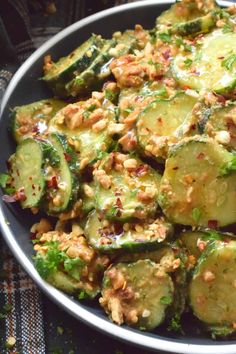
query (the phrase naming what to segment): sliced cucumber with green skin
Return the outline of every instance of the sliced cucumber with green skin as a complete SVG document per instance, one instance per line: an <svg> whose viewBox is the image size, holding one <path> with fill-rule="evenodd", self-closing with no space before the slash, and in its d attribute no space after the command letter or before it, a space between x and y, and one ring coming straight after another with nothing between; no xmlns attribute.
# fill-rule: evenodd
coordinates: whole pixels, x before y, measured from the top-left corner
<svg viewBox="0 0 236 354"><path fill-rule="evenodd" d="M115 258L115 262L118 263L126 263L135 262L139 260L143 260L147 259L151 261L156 263L160 263L163 258L168 259L167 258L171 260L174 259L174 254L172 248L164 244L159 248L155 250L146 250L141 252L123 253L117 255L117 258ZM168 267L166 261L163 265L165 271L168 272Z"/></svg>
<svg viewBox="0 0 236 354"><path fill-rule="evenodd" d="M75 75L77 75L86 69L99 54L99 52L104 43L104 41L101 37L96 35L92 35L89 39L67 56L62 58L57 62L52 64L50 68L46 72L43 78L56 95L64 97L66 92L64 88L66 83L70 81Z"/></svg>
<svg viewBox="0 0 236 354"><path fill-rule="evenodd" d="M236 299L235 272L236 241L233 241L226 243L219 241L208 245L208 246L200 258L189 287L189 297L191 306L195 315L208 326L227 327L232 329L236 321Z"/></svg>
<svg viewBox="0 0 236 354"><path fill-rule="evenodd" d="M178 129L186 120L190 114L197 100L197 99L182 92L172 98L164 100L158 99L149 104L141 113L138 118L138 121L136 126L136 130L139 146L146 155L158 158L166 158L169 143L178 141L179 136Z"/></svg>
<svg viewBox="0 0 236 354"><path fill-rule="evenodd" d="M186 248L187 251L189 255L192 255L197 259L201 256L202 252L198 246L198 241L203 239L208 234L201 231L185 231L180 234L178 238L178 242L180 243L180 246Z"/></svg>
<svg viewBox="0 0 236 354"><path fill-rule="evenodd" d="M156 26L164 25L169 27L180 23L184 23L198 19L209 11L215 9L219 9L215 1L209 0L204 1L204 4L200 10L197 1L193 0L194 1L183 1L177 2L159 16L157 17L156 22Z"/></svg>
<svg viewBox="0 0 236 354"><path fill-rule="evenodd" d="M68 210L73 204L77 197L79 185L78 178L76 178L77 169L77 165L76 156L74 152L68 145L65 136L59 134L53 133L48 138L52 144L56 151L58 155L58 161L56 165L50 168L47 174L48 185L47 192L45 199L44 207L49 214L53 215Z"/></svg>
<svg viewBox="0 0 236 354"><path fill-rule="evenodd" d="M10 174L12 179L11 186L15 189L16 193L21 193L22 197L20 200L22 208L27 208L38 207L41 203L45 193L46 181L46 175L44 170L48 163L50 153L55 151L53 147L49 142L42 140L38 140L30 138L26 138L17 146L15 154L10 157Z"/></svg>
<svg viewBox="0 0 236 354"><path fill-rule="evenodd" d="M57 115L50 121L48 132L56 132L64 134L74 146L78 156L78 160L81 161L87 159L89 164L95 161L104 152L108 151L113 142L112 138L108 131L109 123L116 123L115 107L112 103L105 99L101 107L97 106L91 102L90 108L86 106L88 101L81 101L77 103L69 105L57 113ZM96 109L99 109L99 113L101 116L101 108L104 113L104 117L100 116L99 120L105 118L107 125L99 131L94 130L92 126L94 124L89 124L90 116L95 113ZM83 122L75 127L68 123L69 119L73 120L74 117L80 113L83 118Z"/></svg>
<svg viewBox="0 0 236 354"><path fill-rule="evenodd" d="M106 177L111 182L109 188L104 188L104 185L100 181L99 174L103 173L103 162L113 158L116 153L112 153L106 160L101 160L100 166L94 173L94 179L96 184L95 195L95 201L96 209L106 217L111 220L124 221L136 218L141 219L154 215L157 208L157 201L156 201L159 189L159 185L161 176L149 166L145 164L136 158L127 156L128 160L130 157L136 161L136 168L129 170L124 168L121 172L114 169L107 171Z"/></svg>
<svg viewBox="0 0 236 354"><path fill-rule="evenodd" d="M176 33L181 35L182 36L196 35L202 33L207 33L214 27L217 20L216 16L213 12L206 15L192 20L184 23L180 23L175 25L171 31L172 33Z"/></svg>
<svg viewBox="0 0 236 354"><path fill-rule="evenodd" d="M178 242L180 246L180 247L184 247L189 255L193 255L194 256L196 260L201 256L207 244L208 244L214 241L220 241L227 242L235 237L235 235L228 233L217 232L214 230L204 230L202 231L185 231L180 234L178 238Z"/></svg>
<svg viewBox="0 0 236 354"><path fill-rule="evenodd" d="M209 34L205 35L201 40L201 45L193 50L186 58L186 53L180 53L173 59L172 68L173 75L182 87L187 87L198 90L210 90L219 93L226 93L232 91L236 85L236 33L232 32L224 33L222 29L218 29Z"/></svg>
<svg viewBox="0 0 236 354"><path fill-rule="evenodd" d="M100 303L113 321L119 324L126 323L142 330L151 330L155 328L164 321L166 309L170 306L173 301L173 294L174 288L171 278L165 272L158 270L158 265L148 260L142 260L132 263L120 263L113 266L106 271L104 275L102 294L102 298L100 299Z"/></svg>
<svg viewBox="0 0 236 354"><path fill-rule="evenodd" d="M236 150L236 106L235 102L229 101L222 105L215 105L210 107L210 108L203 105L200 109L198 113L198 123L199 129L204 135L204 133L209 135L216 139L220 143L227 147L228 149L232 150Z"/></svg>
<svg viewBox="0 0 236 354"><path fill-rule="evenodd" d="M92 211L88 218L85 229L85 234L90 245L95 249L101 252L110 253L120 250L131 252L135 252L155 249L161 247L163 243L167 242L171 237L173 233L173 226L162 217L158 219L143 223L136 224L129 223L129 231L125 231L122 224L106 222L106 226L104 226L104 219L102 219L96 211Z"/></svg>
<svg viewBox="0 0 236 354"><path fill-rule="evenodd" d="M235 196L236 180L236 175L234 171L229 169L234 158L232 154L216 143L212 138L197 137L184 139L179 143L172 147L166 162L166 167L161 182L158 200L163 211L170 221L180 224L215 228L228 225L236 222Z"/></svg>
<svg viewBox="0 0 236 354"><path fill-rule="evenodd" d="M66 103L60 100L54 99L48 99L31 103L27 105L15 107L12 112L12 116L13 120L12 125L12 133L15 140L18 143L27 137L33 137L43 133L47 130L48 124L49 122L56 113L66 105Z"/></svg>
<svg viewBox="0 0 236 354"><path fill-rule="evenodd" d="M47 277L47 282L54 286L55 287L69 294L74 294L79 291L79 285L80 285L78 281L62 271L57 270L53 272Z"/></svg>
<svg viewBox="0 0 236 354"><path fill-rule="evenodd" d="M118 36L113 36L117 43L115 47L111 49L109 53L111 56L116 58L131 52L138 47L138 43L134 30L127 30Z"/></svg>
<svg viewBox="0 0 236 354"><path fill-rule="evenodd" d="M115 45L115 40L106 40L104 45L99 52L99 53L89 67L88 67L78 75L66 84L65 88L68 96L75 97L82 94L86 94L90 92L95 89L97 89L101 86L105 79L109 77L110 73L109 65L112 57L109 53L110 49Z"/></svg>

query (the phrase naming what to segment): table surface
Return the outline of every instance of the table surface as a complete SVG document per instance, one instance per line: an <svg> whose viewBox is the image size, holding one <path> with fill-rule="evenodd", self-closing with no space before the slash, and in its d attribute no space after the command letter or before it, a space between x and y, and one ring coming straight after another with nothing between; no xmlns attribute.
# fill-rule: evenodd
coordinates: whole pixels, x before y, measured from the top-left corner
<svg viewBox="0 0 236 354"><path fill-rule="evenodd" d="M150 354L154 352L147 350L138 348L133 345L130 345L112 338L96 330L91 328L70 316L70 315L66 313L44 296L43 297L43 303L46 328L49 330L46 333L46 346L48 349L48 353L59 354L68 354L71 349L74 354L129 354Z"/></svg>

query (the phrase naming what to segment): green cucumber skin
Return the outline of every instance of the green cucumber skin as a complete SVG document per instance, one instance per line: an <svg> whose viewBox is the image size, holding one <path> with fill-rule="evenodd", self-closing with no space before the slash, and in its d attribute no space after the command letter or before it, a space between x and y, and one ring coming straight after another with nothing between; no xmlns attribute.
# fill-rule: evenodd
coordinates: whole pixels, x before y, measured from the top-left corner
<svg viewBox="0 0 236 354"><path fill-rule="evenodd" d="M60 83L64 84L70 80L73 76L75 71L81 72L87 68L96 57L103 42L103 40L98 38L96 35L92 35L88 40L81 44L81 46L76 49L71 53L67 56L60 59L53 65L58 65L58 62L62 61L71 56L75 52L79 50L86 51L82 55L82 57L80 57L73 63L56 75L52 76L52 73L50 76L50 72L43 77L43 80L47 82L51 87L55 86L55 91L59 90L55 85ZM89 55L86 53L89 52Z"/></svg>
<svg viewBox="0 0 236 354"><path fill-rule="evenodd" d="M23 181L22 185L19 185L17 189L13 182L13 187L17 190L24 187L24 192L27 188L25 183L35 185L35 186L32 190L32 194L40 192L38 199L34 202L29 202L29 195L26 195L27 199L21 202L22 208L28 208L37 207L41 208L46 189L46 177L44 169L49 162L50 158L51 152L55 152L53 147L50 143L45 140L37 140L30 138L26 138L17 146L16 153L12 156L10 160L16 159L16 161L23 159L19 156L21 150L26 146L31 143L38 144L41 151L41 155L40 159L41 161L40 165L39 170L40 175L37 180L33 181L32 176L26 176L28 181ZM23 161L16 171L16 176L14 177L12 166L13 161L10 161L11 167L10 172L15 181L19 177L20 179L20 173L18 169L23 166ZM41 184L37 187L37 183L41 178ZM32 151L32 147L29 153L29 150L28 153L30 155ZM26 151L23 158L27 157ZM29 182L28 178L31 178L31 182ZM23 172L25 172L25 168Z"/></svg>
<svg viewBox="0 0 236 354"><path fill-rule="evenodd" d="M94 211L92 211L87 218L87 222L85 228L85 234L89 243L90 243L93 248L102 253L116 253L122 251L126 253L141 252L156 250L162 248L171 238L174 232L173 225L163 219L163 224L166 228L166 232L165 239L161 241L157 237L152 240L144 239L141 241L135 239L136 230L132 230L125 232L124 229L122 235L114 235L114 238L111 238L112 243L108 244L104 244L100 242L100 238L99 231L102 227L102 224L99 220L98 214ZM134 239L132 239L132 232L134 235ZM95 225L95 228L92 226Z"/></svg>
<svg viewBox="0 0 236 354"><path fill-rule="evenodd" d="M104 81L110 74L110 71L108 67L109 63L112 58L108 53L110 48L115 44L115 40L107 40L105 44L101 49L100 53L98 55L91 64L91 65L65 85L65 90L68 97L70 96L75 97L78 95L88 93L94 89L98 89ZM103 68L106 69L102 73Z"/></svg>
<svg viewBox="0 0 236 354"><path fill-rule="evenodd" d="M207 326L209 331L216 332L217 337L231 334L233 329L232 324L236 319L231 317L235 311L231 301L235 289L231 283L231 279L233 278L233 271L232 266L235 266L234 259L232 259L236 252L236 241L231 241L226 243L223 241L213 241L208 244L199 259L191 280L189 287L189 301L195 315L197 317ZM203 277L206 271L211 272L216 277L208 281L204 281ZM198 303L195 297L200 295L203 297L202 302ZM227 286L228 292L221 295L221 289L225 288ZM216 313L219 313L219 316L214 315L213 306L214 305ZM201 291L197 287L197 283L199 287L203 287ZM224 280L225 284L219 283ZM229 303L227 303L227 298L229 298ZM228 329L227 333L223 329ZM228 258L231 253L231 259ZM228 266L229 269L223 268ZM219 300L218 296L222 296Z"/></svg>
<svg viewBox="0 0 236 354"><path fill-rule="evenodd" d="M67 166L70 177L69 176L70 192L69 190L70 195L66 203L61 206L55 206L57 207L50 206L50 203L46 201L44 203L44 208L49 215L57 215L62 212L65 212L71 209L78 196L79 185L78 172L78 164L77 159L75 155L73 156L74 153L68 145L66 137L60 134L56 133L52 133L49 137L49 139L54 147L56 142L60 146L63 157L59 152L60 159L64 159L65 166ZM71 159L66 159L66 153ZM58 151L56 147L57 153Z"/></svg>
<svg viewBox="0 0 236 354"><path fill-rule="evenodd" d="M210 13L205 16L196 19L183 23L177 24L174 26L173 33L177 33L183 36L194 35L202 33L206 33L210 31L215 25L216 19L214 15Z"/></svg>
<svg viewBox="0 0 236 354"><path fill-rule="evenodd" d="M17 115L22 113L22 112L26 111L26 114L31 115L31 121L36 123L41 122L45 123L46 127L48 126L49 122L58 111L63 108L67 104L63 101L52 98L47 99L31 103L26 105L20 106L15 107L11 113L11 122L10 131L13 137L17 144L21 142L24 139L30 137L35 137L35 132L29 132L23 135L18 134L17 131L20 127L19 123L17 121ZM46 104L51 105L52 109L50 113L46 114L40 112L41 108L42 110ZM35 117L34 115L37 111L37 115Z"/></svg>

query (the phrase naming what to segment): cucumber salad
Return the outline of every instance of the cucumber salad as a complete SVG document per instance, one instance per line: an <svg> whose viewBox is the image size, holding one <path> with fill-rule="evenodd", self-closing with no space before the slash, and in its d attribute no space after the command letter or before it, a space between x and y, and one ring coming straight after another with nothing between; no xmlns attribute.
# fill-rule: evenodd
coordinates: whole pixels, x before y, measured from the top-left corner
<svg viewBox="0 0 236 354"><path fill-rule="evenodd" d="M205 332L214 338L233 335L236 330L236 23L236 7L221 8L212 0L181 0L157 17L155 27L149 31L138 25L121 33L117 32L108 40L95 33L71 53L60 59L48 55L44 58L42 79L51 90L53 97L14 108L11 113L12 118L11 131L16 144L15 153L9 157L7 172L0 175L0 183L4 191L3 200L7 203L19 202L23 209L30 209L38 220L29 231L35 250L34 263L41 277L59 289L82 301L96 299L110 319L119 325L125 324L143 330L153 330L158 327L180 331L183 319L188 313L196 323L197 330Z"/></svg>

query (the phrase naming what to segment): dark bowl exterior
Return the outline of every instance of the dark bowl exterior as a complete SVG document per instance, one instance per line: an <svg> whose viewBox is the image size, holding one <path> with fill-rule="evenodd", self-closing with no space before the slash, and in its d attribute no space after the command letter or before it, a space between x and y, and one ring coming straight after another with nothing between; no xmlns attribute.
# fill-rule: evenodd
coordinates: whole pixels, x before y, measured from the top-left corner
<svg viewBox="0 0 236 354"><path fill-rule="evenodd" d="M156 16L171 5L173 1L169 0L158 1L148 0L143 1L120 6L91 16L70 26L48 41L31 56L16 73L7 90L2 103L0 125L0 140L1 144L0 157L0 172L5 172L7 159L14 152L15 146L9 133L10 121L9 111L15 106L25 104L51 96L43 81L39 80L42 75L43 56L50 53L55 59L65 55L89 37L91 33L101 34L109 38L114 31L132 28L137 22L146 28L150 28L154 26ZM194 334L190 336L173 335L162 330L152 333L143 333L124 326L119 327L110 322L98 306L80 303L52 287L41 279L34 267L32 262L33 248L29 236L29 231L31 226L37 218L27 211L23 211L17 206L3 203L0 191L0 222L2 234L16 258L38 285L50 298L75 317L98 329L116 337L150 349L166 351L177 353L190 353L194 354L209 353L236 354L236 341L216 342L208 338L196 338ZM228 6L231 2L223 2Z"/></svg>

